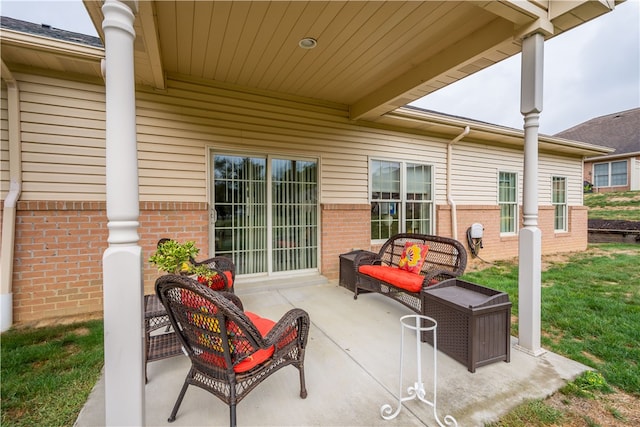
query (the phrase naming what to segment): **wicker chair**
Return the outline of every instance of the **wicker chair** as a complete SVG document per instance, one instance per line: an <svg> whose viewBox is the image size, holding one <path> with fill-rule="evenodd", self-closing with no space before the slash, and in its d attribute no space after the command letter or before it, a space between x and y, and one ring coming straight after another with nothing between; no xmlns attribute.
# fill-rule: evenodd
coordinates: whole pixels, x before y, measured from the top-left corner
<svg viewBox="0 0 640 427"><path fill-rule="evenodd" d="M235 265L231 259L223 256L217 256L201 261L197 261L191 258L191 262L194 266L205 265L210 269L219 273L215 278L221 282L216 288L223 289L233 293L234 292L235 276Z"/></svg>
<svg viewBox="0 0 640 427"><path fill-rule="evenodd" d="M188 277L176 275L164 275L156 280L156 293L167 311L171 323L192 363L168 421L174 421L188 386L195 385L215 395L230 407L230 426L236 426L236 405L253 389L272 374L287 365L293 365L299 370L300 398L307 398L304 371L304 358L310 323L308 314L302 309L291 309L276 323L249 312L244 312L239 298L233 294L225 292L216 292Z"/></svg>
<svg viewBox="0 0 640 427"><path fill-rule="evenodd" d="M145 378L148 382L147 369L147 363L183 354L181 345L179 340L173 331L165 309L155 294L151 294L144 297L145 341ZM211 284L214 289L225 290L229 292L234 292L235 272L235 265L230 258L218 256L201 261L197 261L192 258L191 263L196 266L205 265L210 269L218 273L213 279ZM157 244L158 248L163 243L171 239L168 238L160 238Z"/></svg>

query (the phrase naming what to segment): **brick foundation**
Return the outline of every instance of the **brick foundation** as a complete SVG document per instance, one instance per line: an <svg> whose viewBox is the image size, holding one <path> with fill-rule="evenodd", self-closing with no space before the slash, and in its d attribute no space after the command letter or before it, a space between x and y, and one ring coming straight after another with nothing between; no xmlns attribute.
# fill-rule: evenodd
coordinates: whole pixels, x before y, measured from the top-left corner
<svg viewBox="0 0 640 427"><path fill-rule="evenodd" d="M517 235L508 236L500 234L499 207L486 205L466 205L457 207L457 237L465 246L469 252L469 265L484 264L483 260L488 261L502 260L517 257L519 249L519 240ZM575 206L569 208L568 232L554 232L554 208L550 206L540 206L538 213L538 227L542 233L542 254L549 254L559 252L571 252L584 250L587 246L587 207ZM467 240L467 229L476 221L484 226L483 247L478 254L480 259L472 256ZM451 236L451 210L449 206L443 205L437 208L438 227L437 234L444 236ZM522 212L520 212L520 228L522 228Z"/></svg>
<svg viewBox="0 0 640 427"><path fill-rule="evenodd" d="M46 201L22 201L17 204L13 283L14 323L22 323L51 318L103 312L102 274L102 256L107 247L108 229L105 202ZM145 293L151 293L158 271L146 261L154 250L159 237L171 236L177 239L194 239L203 253L208 253L208 208L206 203L188 203L142 202L139 220L140 245L143 251L144 279Z"/></svg>
<svg viewBox="0 0 640 427"><path fill-rule="evenodd" d="M324 276L330 279L337 279L339 274L339 255L357 249L370 249L370 204L322 204L321 209L321 259L321 271Z"/></svg>
<svg viewBox="0 0 640 427"><path fill-rule="evenodd" d="M106 204L102 202L58 201L22 201L17 204L13 283L14 322L18 324L58 317L101 313L103 309L102 276L102 256L107 247ZM160 273L146 260L154 252L158 238L169 237L182 241L194 240L204 256L208 253L208 219L209 211L207 203L187 202L140 202L140 245L143 251L144 289L146 294L153 292L153 284ZM320 272L331 280L339 277L339 255L357 249L378 250L379 246L370 246L370 208L368 204L322 204L321 209L321 259ZM484 225L483 248L478 255L488 261L517 257L518 253L518 236L499 236L499 210L497 206L466 206L457 206L458 239L467 246L466 231L474 221ZM539 226L542 231L542 254L584 250L587 245L587 207L573 207L569 209L569 232L557 233L553 232L553 207L540 207L539 212ZM445 204L436 208L437 225L436 234L451 237L451 208ZM483 261L469 256L470 266Z"/></svg>

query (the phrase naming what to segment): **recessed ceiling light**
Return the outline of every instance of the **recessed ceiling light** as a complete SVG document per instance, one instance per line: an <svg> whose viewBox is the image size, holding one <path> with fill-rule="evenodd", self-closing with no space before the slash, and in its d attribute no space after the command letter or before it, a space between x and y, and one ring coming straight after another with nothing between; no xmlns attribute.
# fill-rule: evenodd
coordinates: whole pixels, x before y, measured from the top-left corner
<svg viewBox="0 0 640 427"><path fill-rule="evenodd" d="M299 46L304 49L312 49L316 47L317 45L317 40L313 38L309 37L305 37L298 42Z"/></svg>

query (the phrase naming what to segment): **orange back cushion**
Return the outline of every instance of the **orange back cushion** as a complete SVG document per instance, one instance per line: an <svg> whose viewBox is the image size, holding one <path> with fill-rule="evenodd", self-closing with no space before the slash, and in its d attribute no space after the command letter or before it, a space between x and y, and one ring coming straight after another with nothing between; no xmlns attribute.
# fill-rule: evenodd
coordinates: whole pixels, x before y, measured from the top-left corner
<svg viewBox="0 0 640 427"><path fill-rule="evenodd" d="M419 273L424 262L429 248L429 246L410 242L406 242L398 266L401 269L414 273Z"/></svg>

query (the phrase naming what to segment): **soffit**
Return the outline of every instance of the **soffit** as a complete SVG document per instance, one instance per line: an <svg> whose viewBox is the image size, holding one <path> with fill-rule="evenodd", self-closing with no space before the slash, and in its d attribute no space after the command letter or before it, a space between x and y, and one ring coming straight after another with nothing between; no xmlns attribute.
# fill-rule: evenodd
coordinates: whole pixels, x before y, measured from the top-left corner
<svg viewBox="0 0 640 427"><path fill-rule="evenodd" d="M617 1L438 1L410 2L388 1L233 2L164 0L160 1L139 1L134 27L136 32L134 55L137 84L164 89L166 75L208 80L272 93L276 96L293 96L340 104L349 108L350 118L377 121L385 114L519 52L522 35L538 28L548 30L552 20L553 36L609 11ZM37 35L24 40L7 31L2 33L2 60L8 64L100 77L100 49L77 46L65 50L63 43L37 41ZM89 15L102 39L102 0L83 0ZM318 39L318 46L311 50L300 49L297 42L305 36Z"/></svg>
<svg viewBox="0 0 640 427"><path fill-rule="evenodd" d="M103 49L89 46L78 43L72 43L0 28L1 55L2 61L10 66L25 69L39 69L56 71L82 76L101 77L100 61L104 56Z"/></svg>
<svg viewBox="0 0 640 427"><path fill-rule="evenodd" d="M523 35L541 28L550 37L600 15L614 6L601 2L574 1L567 6L557 6L565 2L533 0L529 1L308 1L274 2L254 1L188 1L164 0L139 2L135 25L136 33L135 54L137 83L163 89L166 75L177 75L209 80L276 93L282 96L299 96L348 106L352 119L376 120L382 115L519 52ZM83 0L100 33L102 20L101 1ZM314 37L318 42L316 49L304 50L297 46L302 37ZM554 30L555 19L563 25Z"/></svg>

